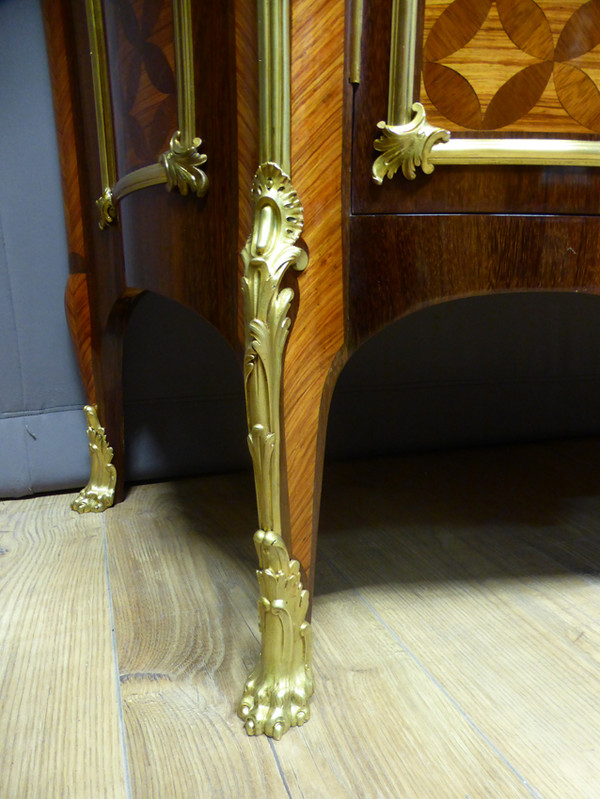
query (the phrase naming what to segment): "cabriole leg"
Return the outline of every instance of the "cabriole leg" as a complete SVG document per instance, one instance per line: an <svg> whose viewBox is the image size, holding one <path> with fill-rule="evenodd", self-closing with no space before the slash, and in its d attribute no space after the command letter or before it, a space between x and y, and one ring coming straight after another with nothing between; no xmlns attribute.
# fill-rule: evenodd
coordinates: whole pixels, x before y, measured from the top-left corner
<svg viewBox="0 0 600 799"><path fill-rule="evenodd" d="M253 230L242 252L245 268L242 284L246 331L246 343L244 367L249 446L253 462L260 528L254 538L260 565L258 572L261 651L259 663L247 681L238 711L249 734L265 734L278 739L292 726L303 724L309 717L308 701L313 691L311 664L311 629L306 619L309 602L308 592L301 585L299 563L290 558L281 535L280 437L280 403L283 354L290 323L287 315L293 296L291 289L279 287L289 266L302 271L307 265L306 253L295 245L302 229L303 217L301 204L288 176L274 163L265 163L259 167L253 183L254 221Z"/></svg>

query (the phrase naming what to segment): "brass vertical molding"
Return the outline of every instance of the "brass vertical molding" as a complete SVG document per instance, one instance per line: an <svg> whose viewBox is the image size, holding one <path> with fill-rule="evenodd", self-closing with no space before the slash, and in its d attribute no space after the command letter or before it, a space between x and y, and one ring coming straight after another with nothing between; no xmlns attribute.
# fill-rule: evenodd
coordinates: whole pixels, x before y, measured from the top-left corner
<svg viewBox="0 0 600 799"><path fill-rule="evenodd" d="M209 182L206 173L200 168L207 160L207 156L199 151L202 143L201 139L195 136L195 89L191 8L191 0L174 0L172 4L177 95L178 129L171 138L169 150L160 155L159 162L164 167L168 191L177 188L183 196L190 192L202 198L208 190ZM142 180L134 188L141 188L144 181Z"/></svg>
<svg viewBox="0 0 600 799"><path fill-rule="evenodd" d="M191 26L191 5L190 0L173 0L173 22L174 30L178 123L180 145L187 148L192 145L194 137L195 121L194 74L193 63L193 46Z"/></svg>
<svg viewBox="0 0 600 799"><path fill-rule="evenodd" d="M259 158L260 163L272 162L279 165L284 173L291 174L290 120L291 116L290 83L290 15L289 0L258 0L258 46L259 68L259 105L260 125Z"/></svg>
<svg viewBox="0 0 600 799"><path fill-rule="evenodd" d="M99 225L102 229L116 220L116 210L113 199L112 188L116 180L116 159L107 61L101 0L86 0L85 6L90 50L96 122L102 191L97 203L100 215Z"/></svg>
<svg viewBox="0 0 600 799"><path fill-rule="evenodd" d="M411 121L414 96L416 53L416 39L419 4L419 0L394 0L392 11L392 30L391 34L387 124L391 126L405 125Z"/></svg>
<svg viewBox="0 0 600 799"><path fill-rule="evenodd" d="M241 287L244 305L245 333L244 374L249 446L254 471L259 527L254 539L259 561L259 627L261 634L261 650L258 664L247 680L238 710L249 735L265 734L278 740L290 727L303 724L309 717L309 699L314 691L311 666L312 630L306 618L310 594L301 585L299 562L291 560L282 536L280 465L281 436L280 409L284 351L290 325L289 311L294 291L280 286L289 267L302 271L309 261L305 251L296 245L303 227L303 208L287 172L290 167L290 40L288 0L258 0L260 131L260 164L252 184L253 228L242 251L244 270Z"/></svg>
<svg viewBox="0 0 600 799"><path fill-rule="evenodd" d="M361 55L362 32L363 26L363 8L364 4L363 0L352 0L351 15L350 42L350 62L349 79L351 83L356 84L360 83Z"/></svg>

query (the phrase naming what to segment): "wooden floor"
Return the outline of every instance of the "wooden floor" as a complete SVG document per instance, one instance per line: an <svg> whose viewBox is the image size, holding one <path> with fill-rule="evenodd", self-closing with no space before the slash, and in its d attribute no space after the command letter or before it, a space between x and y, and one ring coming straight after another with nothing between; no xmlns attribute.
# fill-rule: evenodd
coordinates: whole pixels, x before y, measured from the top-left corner
<svg viewBox="0 0 600 799"><path fill-rule="evenodd" d="M600 783L600 441L580 441L332 465L326 470L314 616L316 693L310 722L277 742L247 737L234 711L246 674L258 655L252 484L248 475L222 476L134 487L123 504L103 514L80 517L70 512L68 495L0 503L0 796L4 799L192 799L242 797L445 799L599 799Z"/></svg>

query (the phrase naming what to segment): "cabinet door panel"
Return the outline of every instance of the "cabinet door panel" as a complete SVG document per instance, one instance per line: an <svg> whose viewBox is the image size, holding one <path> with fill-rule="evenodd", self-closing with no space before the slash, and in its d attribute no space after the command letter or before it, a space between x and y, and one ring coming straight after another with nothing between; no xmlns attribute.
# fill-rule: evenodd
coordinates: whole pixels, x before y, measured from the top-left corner
<svg viewBox="0 0 600 799"><path fill-rule="evenodd" d="M453 147L458 142L491 142L508 152L533 139L538 154L547 147L565 151L564 164L579 143L600 154L600 60L595 49L600 40L600 14L593 3L514 0L426 0L415 5L414 87L411 98L422 102L428 123L449 130ZM355 93L352 213L434 213L597 214L600 201L600 170L599 166L460 164L445 165L434 161L434 173L427 175L418 167L413 181L399 173L377 186L372 177L372 164L378 156L373 144L381 134L376 124L389 120L390 55L394 38L393 0L372 0L366 3L363 26L361 79ZM441 152L445 144L435 144L433 152ZM410 7L411 0L397 6Z"/></svg>

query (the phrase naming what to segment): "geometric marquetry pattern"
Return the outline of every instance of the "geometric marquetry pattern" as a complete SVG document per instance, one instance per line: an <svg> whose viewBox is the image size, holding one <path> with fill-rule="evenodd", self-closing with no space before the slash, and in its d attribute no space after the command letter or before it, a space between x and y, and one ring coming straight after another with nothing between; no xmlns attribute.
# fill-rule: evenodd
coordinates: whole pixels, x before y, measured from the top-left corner
<svg viewBox="0 0 600 799"><path fill-rule="evenodd" d="M169 149L169 141L177 127L177 101L174 62L172 4L167 0L108 0L107 6L111 12L117 49L110 59L113 101L120 176L132 169L155 163L160 154Z"/></svg>
<svg viewBox="0 0 600 799"><path fill-rule="evenodd" d="M429 120L447 127L487 131L503 129L529 131L571 131L600 132L600 0L554 2L527 0L454 0L450 2L426 1L423 46L423 96Z"/></svg>

